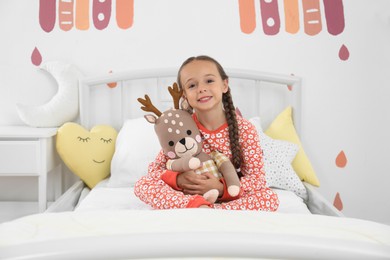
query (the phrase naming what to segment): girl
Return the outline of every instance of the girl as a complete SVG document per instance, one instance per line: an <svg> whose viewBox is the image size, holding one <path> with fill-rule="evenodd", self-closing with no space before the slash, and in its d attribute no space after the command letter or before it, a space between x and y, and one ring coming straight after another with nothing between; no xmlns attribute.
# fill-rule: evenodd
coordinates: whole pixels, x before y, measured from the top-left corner
<svg viewBox="0 0 390 260"><path fill-rule="evenodd" d="M207 153L217 150L228 156L234 165L240 178L241 190L237 197L229 197L224 179L219 179L208 173L198 175L191 171L179 174L166 169L167 158L161 150L155 161L149 165L148 175L141 178L135 185L135 194L143 201L156 209L207 207L219 209L242 209L274 211L278 208L279 202L276 194L266 186L261 149L257 132L254 126L246 120L236 114L228 83L228 77L220 64L212 58L207 56L190 57L183 63L178 72L177 83L183 91L183 98L193 108L193 117L204 139L203 144L203 149ZM217 189L219 193L218 203L212 204L207 201L200 195L211 189Z"/></svg>

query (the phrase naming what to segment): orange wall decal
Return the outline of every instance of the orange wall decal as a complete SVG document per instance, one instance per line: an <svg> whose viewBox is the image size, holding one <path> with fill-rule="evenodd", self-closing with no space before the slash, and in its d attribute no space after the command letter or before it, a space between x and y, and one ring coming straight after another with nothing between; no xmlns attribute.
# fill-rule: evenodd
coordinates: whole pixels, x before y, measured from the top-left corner
<svg viewBox="0 0 390 260"><path fill-rule="evenodd" d="M347 158L344 152L345 151L341 151L337 156L335 162L336 162L336 166L342 168L344 168L346 166L347 162Z"/></svg>
<svg viewBox="0 0 390 260"><path fill-rule="evenodd" d="M241 31L244 33L249 34L253 32L255 30L256 26L256 18L255 5L254 0L239 0L239 7L240 23Z"/></svg>
<svg viewBox="0 0 390 260"><path fill-rule="evenodd" d="M334 199L334 204L333 202L334 207L338 209L340 211L344 210L343 209L343 203L341 199L340 195L337 191L335 198Z"/></svg>
<svg viewBox="0 0 390 260"><path fill-rule="evenodd" d="M88 30L90 25L89 24L89 0L76 0L76 4L75 21L75 25L77 29L82 30Z"/></svg>

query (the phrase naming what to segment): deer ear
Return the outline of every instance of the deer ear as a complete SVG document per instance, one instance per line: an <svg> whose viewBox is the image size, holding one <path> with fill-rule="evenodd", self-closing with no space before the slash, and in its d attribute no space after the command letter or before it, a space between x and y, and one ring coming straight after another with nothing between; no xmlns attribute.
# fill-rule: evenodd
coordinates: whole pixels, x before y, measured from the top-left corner
<svg viewBox="0 0 390 260"><path fill-rule="evenodd" d="M148 114L143 117L150 123L153 124L155 124L157 120L157 117L151 114Z"/></svg>

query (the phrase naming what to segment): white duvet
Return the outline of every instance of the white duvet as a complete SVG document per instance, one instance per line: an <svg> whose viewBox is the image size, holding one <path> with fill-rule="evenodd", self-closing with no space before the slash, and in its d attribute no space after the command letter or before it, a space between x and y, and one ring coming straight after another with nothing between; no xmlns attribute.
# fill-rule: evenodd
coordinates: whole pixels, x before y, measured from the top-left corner
<svg viewBox="0 0 390 260"><path fill-rule="evenodd" d="M351 257L355 259L390 259L390 226L364 220L303 214L288 214L248 211L230 211L206 209L180 209L178 210L123 210L47 213L28 216L13 221L0 224L0 258L26 256L38 255L43 259L49 259L75 257L91 257L95 259L107 259L111 256L152 257L208 256L263 257L325 259L344 257Z"/></svg>

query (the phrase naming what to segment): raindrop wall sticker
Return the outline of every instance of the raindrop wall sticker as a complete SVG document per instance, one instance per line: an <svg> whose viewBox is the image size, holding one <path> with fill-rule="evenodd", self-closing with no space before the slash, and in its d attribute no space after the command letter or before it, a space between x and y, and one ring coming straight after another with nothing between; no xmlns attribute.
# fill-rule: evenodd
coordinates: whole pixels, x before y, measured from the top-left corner
<svg viewBox="0 0 390 260"><path fill-rule="evenodd" d="M345 151L341 151L337 156L335 162L337 167L344 168L346 166L347 162L347 158L344 152Z"/></svg>
<svg viewBox="0 0 390 260"><path fill-rule="evenodd" d="M107 86L110 88L115 88L117 86L117 82L110 82L112 83L107 83ZM112 71L109 71L109 73L112 73Z"/></svg>
<svg viewBox="0 0 390 260"><path fill-rule="evenodd" d="M343 209L343 202L342 202L340 194L337 192L333 203L334 207L340 211L344 210Z"/></svg>
<svg viewBox="0 0 390 260"><path fill-rule="evenodd" d="M340 49L339 52L339 58L344 61L348 60L349 58L349 51L347 47L343 44Z"/></svg>
<svg viewBox="0 0 390 260"><path fill-rule="evenodd" d="M36 66L39 66L40 65L42 61L42 57L38 49L36 48L38 47L35 47L32 53L31 58L32 63Z"/></svg>

